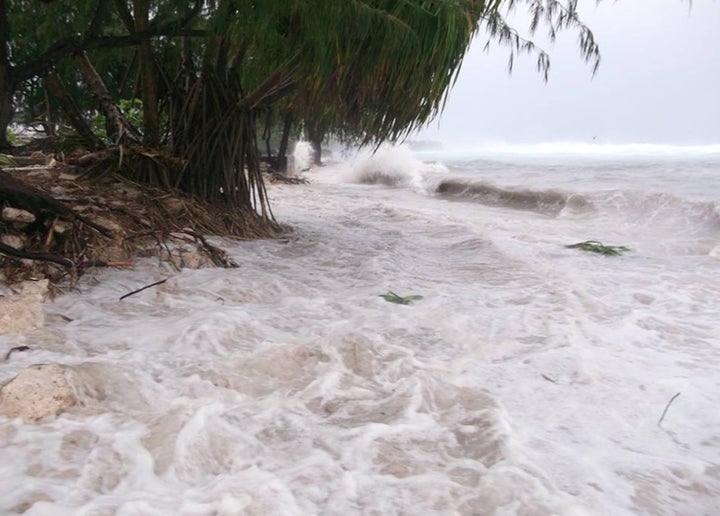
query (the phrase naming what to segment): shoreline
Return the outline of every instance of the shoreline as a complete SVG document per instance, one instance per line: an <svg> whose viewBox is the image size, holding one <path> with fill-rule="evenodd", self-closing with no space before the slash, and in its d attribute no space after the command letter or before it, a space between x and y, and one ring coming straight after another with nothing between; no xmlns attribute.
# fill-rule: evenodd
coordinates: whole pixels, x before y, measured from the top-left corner
<svg viewBox="0 0 720 516"><path fill-rule="evenodd" d="M5 265L0 274L0 284L10 285L26 279L47 277L52 285L72 286L89 267L130 267L134 258L154 256L176 269L210 266L233 267L223 250L209 244L204 235L243 239L279 237L291 229L287 226L223 205L202 203L185 196L115 178L92 180L83 178L81 169L67 163L59 163L51 156L36 152L29 156L15 158L21 162L0 172L0 186L9 200L10 207L3 208L0 224L0 259ZM268 176L269 182L276 182L279 178ZM292 178L287 181L302 182Z"/></svg>

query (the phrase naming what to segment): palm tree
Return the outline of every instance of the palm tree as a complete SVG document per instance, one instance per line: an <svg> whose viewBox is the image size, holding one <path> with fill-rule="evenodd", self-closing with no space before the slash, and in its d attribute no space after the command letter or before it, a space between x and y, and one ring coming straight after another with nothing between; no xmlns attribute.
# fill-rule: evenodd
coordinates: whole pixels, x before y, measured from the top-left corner
<svg viewBox="0 0 720 516"><path fill-rule="evenodd" d="M134 89L143 102L143 134L108 158L107 164L121 163L120 171L140 181L178 189L203 200L254 213L269 224L273 219L260 172L256 129L258 117L277 107L303 122L318 142L327 131L364 145L398 140L439 114L473 37L481 30L511 48L511 58L519 51L537 51L541 71L548 72L547 55L519 36L505 21L506 9L522 3L533 12L533 29L545 22L552 32L572 26L580 29L582 50L587 59L599 55L591 33L576 17L576 0L219 0L172 2L165 0L87 0L76 15L64 13L73 26L87 26L81 38L70 39L60 53L50 37L33 66L10 64L8 48L22 48L22 38L13 40L4 22L0 34L0 119L6 115L4 88L17 88L19 71L39 73L49 69L70 48L73 53L88 48L134 46L135 50L125 68L136 71ZM94 75L88 60L80 60L86 75L102 91L101 71ZM15 16L18 6L28 0L15 0ZM1 7L13 0L0 0Z"/></svg>
<svg viewBox="0 0 720 516"><path fill-rule="evenodd" d="M270 216L258 163L256 117L281 101L291 103L293 110L319 138L326 129L345 129L366 143L399 138L437 114L483 16L490 16L485 1L349 0L341 3L316 0L272 1L257 2L218 1L208 25L211 36L202 40L200 68L187 92L181 92L183 108L173 127L174 153L187 161L176 186L203 198L258 210L263 218Z"/></svg>

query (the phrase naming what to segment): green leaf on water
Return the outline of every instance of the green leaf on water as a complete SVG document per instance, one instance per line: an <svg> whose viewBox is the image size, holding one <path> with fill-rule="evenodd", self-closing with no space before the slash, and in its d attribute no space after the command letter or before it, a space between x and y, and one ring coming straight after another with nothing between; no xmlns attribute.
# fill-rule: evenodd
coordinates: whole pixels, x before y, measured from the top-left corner
<svg viewBox="0 0 720 516"><path fill-rule="evenodd" d="M615 246L605 245L598 241L587 241L565 246L566 248L575 249L579 249L584 251L591 252L608 256L616 256L628 251L630 251L630 249L624 246Z"/></svg>
<svg viewBox="0 0 720 516"><path fill-rule="evenodd" d="M390 291L386 294L378 296L384 299L388 302L397 304L408 305L415 301L423 299L423 296L417 295L400 296Z"/></svg>

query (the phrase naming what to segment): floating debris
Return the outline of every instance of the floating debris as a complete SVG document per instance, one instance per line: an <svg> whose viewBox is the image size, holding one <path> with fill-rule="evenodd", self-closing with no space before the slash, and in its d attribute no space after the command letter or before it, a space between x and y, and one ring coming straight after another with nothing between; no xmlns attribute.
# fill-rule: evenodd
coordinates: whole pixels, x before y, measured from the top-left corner
<svg viewBox="0 0 720 516"><path fill-rule="evenodd" d="M630 249L624 246L615 246L605 245L598 241L591 240L565 246L566 248L575 249L579 249L584 251L591 252L608 256L616 256L628 251L630 251Z"/></svg>

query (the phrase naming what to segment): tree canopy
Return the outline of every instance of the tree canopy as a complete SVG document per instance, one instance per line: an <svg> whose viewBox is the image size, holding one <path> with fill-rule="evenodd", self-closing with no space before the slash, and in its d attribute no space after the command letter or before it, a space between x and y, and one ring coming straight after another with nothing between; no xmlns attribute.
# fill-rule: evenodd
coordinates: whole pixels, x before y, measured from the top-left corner
<svg viewBox="0 0 720 516"><path fill-rule="evenodd" d="M398 140L435 117L441 110L471 42L479 33L510 48L510 65L518 52L536 52L540 72L548 75L548 55L516 32L506 20L511 9L526 8L531 14L531 33L544 26L553 39L558 30L577 29L582 57L598 65L600 52L589 29L577 18L577 0L189 0L170 2L166 0L0 0L0 146L7 146L6 129L15 110L23 111L28 121L40 119L50 125L62 120L72 122L89 147L105 146L95 170L110 169L140 181L178 189L205 200L229 203L271 219L259 168L258 125L269 120L301 122L312 139L329 133L365 145ZM80 126L100 111L107 120L104 141L93 140ZM117 106L124 100L137 99L142 121L129 122Z"/></svg>

